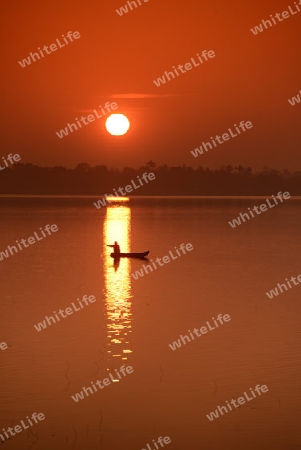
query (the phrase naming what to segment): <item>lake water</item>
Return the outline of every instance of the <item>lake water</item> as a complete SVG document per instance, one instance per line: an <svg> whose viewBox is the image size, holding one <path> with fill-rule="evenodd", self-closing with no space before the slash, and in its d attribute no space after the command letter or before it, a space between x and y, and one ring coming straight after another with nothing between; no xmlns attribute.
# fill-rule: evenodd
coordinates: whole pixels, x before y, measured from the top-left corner
<svg viewBox="0 0 301 450"><path fill-rule="evenodd" d="M163 446L175 450L300 449L301 365L300 298L301 286L296 286L272 300L265 293L287 279L301 274L300 199L291 199L232 230L228 222L252 206L262 204L265 199L138 198L122 205L96 209L93 205L95 198L60 199L52 198L1 198L0 251L22 239L26 239L48 224L57 224L57 232L0 262L1 272L0 341L8 344L8 349L0 350L1 372L1 397L0 430L15 426L35 412L44 414L46 419L4 442L3 446L11 449L134 450L148 449L147 443L155 450L152 440L169 435L172 443ZM115 240L121 244L121 251L150 251L149 260L163 257L180 245L191 243L194 249L137 280L129 274L142 268L144 261L124 259L115 268L107 245ZM211 422L206 415L258 384L268 386L269 391ZM201 327L221 313L230 315L230 321L173 351L168 345L190 330ZM133 367L134 372L77 402L70 397L120 368L123 364ZM78 302L85 294L96 296L95 302L38 332L33 326L56 312Z"/></svg>

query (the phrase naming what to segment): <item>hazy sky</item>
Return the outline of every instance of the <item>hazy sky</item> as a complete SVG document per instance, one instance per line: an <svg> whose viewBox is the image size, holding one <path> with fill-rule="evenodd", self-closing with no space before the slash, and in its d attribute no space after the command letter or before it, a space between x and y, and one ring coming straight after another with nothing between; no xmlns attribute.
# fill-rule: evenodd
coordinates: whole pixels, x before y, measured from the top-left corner
<svg viewBox="0 0 301 450"><path fill-rule="evenodd" d="M264 166L301 170L301 103L292 107L287 101L301 90L300 37L301 31L301 12L254 36L250 30L264 19L294 7L294 0L254 1L225 1L193 0L189 1L151 0L120 17L115 10L126 4L126 0L108 0L25 2L12 0L5 4L1 29L3 48L2 67L3 110L0 157L12 152L21 154L22 162L30 162L41 165L64 165L72 167L81 162L119 167L128 166L137 167L150 160L171 165L182 165L218 167L222 165L239 164L260 168ZM126 114L131 123L130 131L124 137L111 137L104 128L105 119L100 119L59 140L55 133L79 116L88 114L107 101L117 101L119 112ZM254 128L195 159L190 152L212 136L222 134L242 120L253 122ZM174 66L183 65L204 50L214 50L216 57L157 88L153 81ZM24 68L17 63L44 46L54 43L69 31L79 31L80 38Z"/></svg>

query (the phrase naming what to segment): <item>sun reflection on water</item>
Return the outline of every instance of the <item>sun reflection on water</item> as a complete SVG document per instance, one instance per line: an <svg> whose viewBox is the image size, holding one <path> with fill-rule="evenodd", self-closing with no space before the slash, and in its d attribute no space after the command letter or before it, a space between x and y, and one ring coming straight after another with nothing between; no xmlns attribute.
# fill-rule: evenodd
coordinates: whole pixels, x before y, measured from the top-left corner
<svg viewBox="0 0 301 450"><path fill-rule="evenodd" d="M119 205L121 206L107 206L106 213L103 236L104 248L103 252L104 258L104 284L106 308L106 319L108 350L109 358L112 363L119 359L123 362L127 361L129 355L132 351L130 341L130 335L132 331L131 285L130 274L130 260L127 258L122 258L118 261L114 261L109 254L114 250L106 245L113 244L115 240L119 243L121 252L130 252L131 243L130 241L131 209L127 206Z"/></svg>

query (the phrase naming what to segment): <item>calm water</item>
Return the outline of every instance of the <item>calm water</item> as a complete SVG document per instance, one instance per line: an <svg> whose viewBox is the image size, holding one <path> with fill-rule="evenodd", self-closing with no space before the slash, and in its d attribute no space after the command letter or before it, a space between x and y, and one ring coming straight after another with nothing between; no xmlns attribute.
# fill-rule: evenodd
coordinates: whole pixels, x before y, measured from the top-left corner
<svg viewBox="0 0 301 450"><path fill-rule="evenodd" d="M1 368L1 400L0 429L16 425L34 412L45 414L44 421L4 442L2 446L12 449L141 450L160 436L170 436L171 443L163 447L171 450L262 449L300 449L301 366L300 287L296 286L271 301L264 293L292 276L301 275L300 199L292 199L233 229L227 223L251 206L261 204L265 199L136 199L120 207L94 208L92 199L2 199L0 226L0 251L48 224L57 224L59 231L1 262L0 342L6 341L10 348L0 352ZM120 242L122 251L151 251L149 258L162 257L182 243L193 245L193 250L138 280L131 278L130 273L141 268L143 263L138 260L121 260L119 267L114 267L106 243ZM199 328L220 313L231 315L231 321L174 351L168 345L190 329ZM70 397L124 364L133 366L133 373L76 403ZM86 294L96 296L96 302L38 333L33 326L55 311L66 308ZM231 412L211 422L205 416L233 398L237 399L258 384L268 386L269 391Z"/></svg>

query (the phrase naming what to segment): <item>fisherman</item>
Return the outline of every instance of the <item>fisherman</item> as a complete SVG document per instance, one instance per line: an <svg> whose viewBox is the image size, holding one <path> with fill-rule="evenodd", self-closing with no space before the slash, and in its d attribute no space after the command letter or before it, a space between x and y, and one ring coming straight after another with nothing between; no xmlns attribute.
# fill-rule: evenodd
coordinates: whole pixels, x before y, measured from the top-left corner
<svg viewBox="0 0 301 450"><path fill-rule="evenodd" d="M110 247L114 248L114 253L116 254L120 254L120 247L117 241L116 242L115 240L114 245L107 245Z"/></svg>

